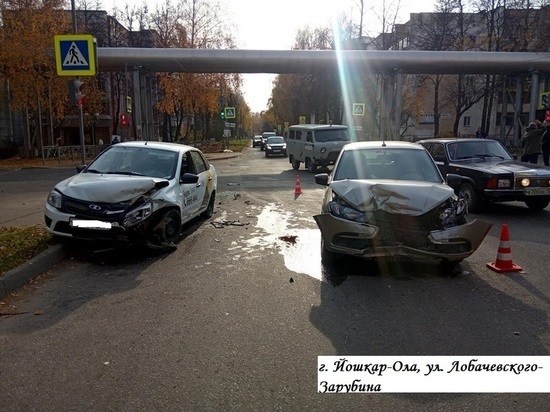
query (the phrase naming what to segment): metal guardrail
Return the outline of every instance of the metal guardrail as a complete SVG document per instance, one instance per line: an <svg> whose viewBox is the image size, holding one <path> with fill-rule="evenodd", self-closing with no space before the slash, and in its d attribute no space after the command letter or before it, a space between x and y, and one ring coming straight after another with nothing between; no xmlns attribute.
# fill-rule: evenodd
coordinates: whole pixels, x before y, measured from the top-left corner
<svg viewBox="0 0 550 412"><path fill-rule="evenodd" d="M64 160L70 160L74 161L81 158L81 145L67 146L59 146L55 145L53 146L43 146L43 152L42 159L45 160L51 159ZM91 159L97 156L104 148L104 146L94 145L85 145L85 156L87 159Z"/></svg>

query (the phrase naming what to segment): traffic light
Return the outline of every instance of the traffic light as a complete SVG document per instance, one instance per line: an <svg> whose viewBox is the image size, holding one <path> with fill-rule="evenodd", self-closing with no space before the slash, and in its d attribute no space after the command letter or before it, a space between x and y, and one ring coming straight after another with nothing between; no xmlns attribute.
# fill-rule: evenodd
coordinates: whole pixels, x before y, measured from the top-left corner
<svg viewBox="0 0 550 412"><path fill-rule="evenodd" d="M70 103L74 106L82 106L86 97L87 96L83 94L84 84L80 79L75 79L68 82L69 87L69 93Z"/></svg>
<svg viewBox="0 0 550 412"><path fill-rule="evenodd" d="M225 109L222 109L221 113L220 111L220 116L222 120L225 120Z"/></svg>
<svg viewBox="0 0 550 412"><path fill-rule="evenodd" d="M545 122L546 122L550 123L550 110L547 110L545 113Z"/></svg>
<svg viewBox="0 0 550 412"><path fill-rule="evenodd" d="M124 114L122 114L121 117L121 125L127 125L127 116Z"/></svg>

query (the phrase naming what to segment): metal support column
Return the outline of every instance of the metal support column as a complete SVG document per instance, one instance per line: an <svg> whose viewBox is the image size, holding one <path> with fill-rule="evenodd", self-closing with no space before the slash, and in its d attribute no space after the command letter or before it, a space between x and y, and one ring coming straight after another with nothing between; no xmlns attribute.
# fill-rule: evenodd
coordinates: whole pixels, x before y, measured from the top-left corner
<svg viewBox="0 0 550 412"><path fill-rule="evenodd" d="M520 119L520 114L522 110L521 103L522 92L523 88L522 81L519 76L516 81L516 92L514 108L514 136L513 141L516 147L519 145L519 141L521 137L522 127Z"/></svg>
<svg viewBox="0 0 550 412"><path fill-rule="evenodd" d="M502 76L502 96L500 126L500 141L505 143L506 135L506 122L508 110L508 103L507 96L508 98L507 90L507 86L508 82L506 76Z"/></svg>
<svg viewBox="0 0 550 412"><path fill-rule="evenodd" d="M134 96L133 95L134 101L134 117L133 117L138 135L143 132L141 131L142 123L142 105L141 101L140 72L139 68L135 68L133 72L133 83L134 88L133 92ZM144 136L143 139L146 140L150 140L150 136Z"/></svg>
<svg viewBox="0 0 550 412"><path fill-rule="evenodd" d="M533 121L536 116L536 109L538 108L539 90L539 72L534 71L531 76L531 92L530 103L529 122Z"/></svg>
<svg viewBox="0 0 550 412"><path fill-rule="evenodd" d="M394 123L394 140L400 140L401 121L402 109L402 95L404 78L403 74L400 72L396 74L396 81L395 100Z"/></svg>

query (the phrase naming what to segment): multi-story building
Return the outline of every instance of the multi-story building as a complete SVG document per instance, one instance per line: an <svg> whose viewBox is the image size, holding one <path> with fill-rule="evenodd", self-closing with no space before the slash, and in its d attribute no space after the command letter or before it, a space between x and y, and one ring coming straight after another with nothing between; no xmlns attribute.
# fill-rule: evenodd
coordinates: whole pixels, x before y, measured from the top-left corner
<svg viewBox="0 0 550 412"><path fill-rule="evenodd" d="M402 136L413 140L433 136L473 136L479 126L489 135L512 145L517 143L523 126L535 116L542 117L539 97L550 85L547 73L511 73L507 76L481 75L431 75L406 75L409 92L422 89L415 107L420 108L416 113L404 113L402 120L407 117L407 123L400 126ZM395 25L390 49L401 50L456 51L474 52L479 51L524 52L547 51L548 46L543 40L548 32L547 19L550 15L550 6L539 9L508 9L500 7L493 10L474 13L411 13L409 22ZM414 97L414 91L407 96Z"/></svg>

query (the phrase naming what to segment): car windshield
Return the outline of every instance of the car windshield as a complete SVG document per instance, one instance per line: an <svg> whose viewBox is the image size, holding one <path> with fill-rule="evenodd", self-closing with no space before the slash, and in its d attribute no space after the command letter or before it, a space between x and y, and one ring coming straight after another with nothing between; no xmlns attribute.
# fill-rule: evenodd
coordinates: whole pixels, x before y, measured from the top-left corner
<svg viewBox="0 0 550 412"><path fill-rule="evenodd" d="M267 144L276 144L285 143L284 138L282 137L269 137L267 140Z"/></svg>
<svg viewBox="0 0 550 412"><path fill-rule="evenodd" d="M334 128L332 129L320 129L315 131L315 139L317 142L340 141L350 141L348 130L345 128Z"/></svg>
<svg viewBox="0 0 550 412"><path fill-rule="evenodd" d="M370 148L368 149L361 149L344 151L334 171L334 180L355 179L377 179L412 180L438 183L442 183L442 178L435 164L428 153L424 150L395 148L384 149L378 148Z"/></svg>
<svg viewBox="0 0 550 412"><path fill-rule="evenodd" d="M461 141L449 143L447 147L450 160L462 160L476 158L482 159L491 158L495 158L507 160L512 160L513 158L500 142L493 140L480 139L476 140Z"/></svg>
<svg viewBox="0 0 550 412"><path fill-rule="evenodd" d="M117 174L147 176L170 179L174 177L177 163L178 153L171 151L150 148L146 146L132 147L128 147L120 145L115 145L106 150L89 165L83 172L88 173Z"/></svg>

